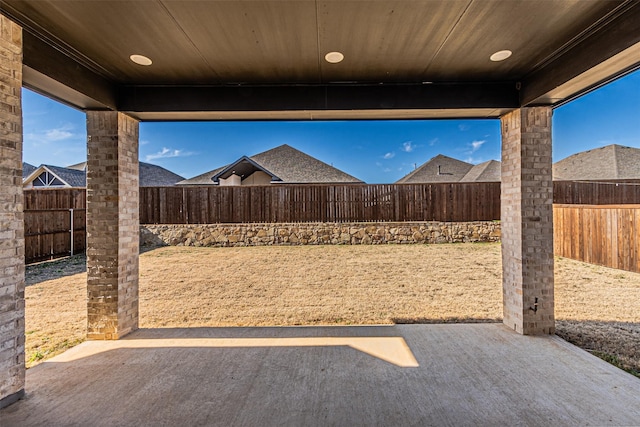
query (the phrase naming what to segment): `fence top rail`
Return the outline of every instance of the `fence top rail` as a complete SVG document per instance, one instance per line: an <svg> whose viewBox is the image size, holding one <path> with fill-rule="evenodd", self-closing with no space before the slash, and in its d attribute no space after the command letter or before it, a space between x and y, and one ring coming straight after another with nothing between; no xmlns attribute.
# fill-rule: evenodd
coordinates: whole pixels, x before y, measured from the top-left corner
<svg viewBox="0 0 640 427"><path fill-rule="evenodd" d="M25 209L24 211L25 213L30 212L59 212L80 211L86 211L86 208L52 208L50 209Z"/></svg>
<svg viewBox="0 0 640 427"><path fill-rule="evenodd" d="M491 185L489 184L499 185L500 181L476 182L460 182L452 181L450 182L411 183L279 183L263 184L232 186L224 186L213 184L195 184L170 186L142 187L143 188L173 188L177 189L184 188L235 188L258 187L265 187L269 188L280 187L330 187L337 186L360 187L393 186L429 186L450 185L454 184L459 185Z"/></svg>
<svg viewBox="0 0 640 427"><path fill-rule="evenodd" d="M612 204L606 205L584 204L554 204L554 207L561 208L584 209L629 209L631 210L636 209L640 209L640 204Z"/></svg>
<svg viewBox="0 0 640 427"><path fill-rule="evenodd" d="M596 184L619 185L627 185L634 186L640 185L640 179L629 179L625 180L575 180L563 181L565 180L559 181L553 181L554 183L567 184Z"/></svg>

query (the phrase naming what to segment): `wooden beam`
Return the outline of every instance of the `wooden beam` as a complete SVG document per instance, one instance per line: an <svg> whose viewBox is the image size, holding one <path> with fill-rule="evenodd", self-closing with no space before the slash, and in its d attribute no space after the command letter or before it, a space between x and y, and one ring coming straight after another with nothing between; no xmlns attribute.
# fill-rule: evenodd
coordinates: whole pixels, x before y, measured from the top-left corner
<svg viewBox="0 0 640 427"><path fill-rule="evenodd" d="M24 86L69 105L83 110L92 109L114 109L116 105L116 90L115 85L95 72L66 55L25 30L23 36L23 46Z"/></svg>
<svg viewBox="0 0 640 427"><path fill-rule="evenodd" d="M562 53L522 80L521 99L522 106L541 105L552 105L567 102L585 93L622 75L640 67L640 2L632 1L619 10L606 22Z"/></svg>
<svg viewBox="0 0 640 427"><path fill-rule="evenodd" d="M121 87L117 106L119 111L136 112L175 112L226 111L236 112L259 111L384 110L477 109L493 109L518 108L518 94L515 83L511 82L490 83L427 83L405 84L351 84L252 86L247 85L227 86L131 86Z"/></svg>

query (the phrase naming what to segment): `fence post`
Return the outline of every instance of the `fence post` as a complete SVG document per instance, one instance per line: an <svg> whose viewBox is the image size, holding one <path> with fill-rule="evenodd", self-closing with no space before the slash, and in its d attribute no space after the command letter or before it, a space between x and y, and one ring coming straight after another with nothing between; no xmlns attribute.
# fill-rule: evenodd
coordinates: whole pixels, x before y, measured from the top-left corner
<svg viewBox="0 0 640 427"><path fill-rule="evenodd" d="M70 210L69 208L70 214L70 256L74 256L74 210L72 207Z"/></svg>

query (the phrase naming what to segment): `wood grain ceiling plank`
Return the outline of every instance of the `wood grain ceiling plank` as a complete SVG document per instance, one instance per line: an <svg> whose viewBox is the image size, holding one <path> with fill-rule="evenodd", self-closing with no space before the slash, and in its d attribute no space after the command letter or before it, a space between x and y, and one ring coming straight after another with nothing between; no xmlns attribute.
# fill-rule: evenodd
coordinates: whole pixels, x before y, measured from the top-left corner
<svg viewBox="0 0 640 427"><path fill-rule="evenodd" d="M38 1L40 2L18 2L19 10L67 45L98 64L107 71L109 77L118 82L159 83L175 83L184 79L210 75L210 71L198 56L180 29L175 24L160 3L156 1L134 2ZM132 54L141 54L153 59L153 66L143 67L133 63L128 57Z"/></svg>
<svg viewBox="0 0 640 427"><path fill-rule="evenodd" d="M421 81L429 78L424 73L435 53L450 32L454 23L468 4L468 0L427 1L418 1L318 1L319 43L321 52L339 51L345 54L345 60L338 64L331 64L321 61L323 82L347 81L382 82Z"/></svg>
<svg viewBox="0 0 640 427"><path fill-rule="evenodd" d="M432 79L469 80L520 80L534 67L594 22L603 14L616 7L620 1L603 2L589 1L527 1L474 0L465 14L456 26L451 35L426 72ZM513 56L503 62L493 62L488 59L494 53L504 49L512 50Z"/></svg>
<svg viewBox="0 0 640 427"><path fill-rule="evenodd" d="M315 1L261 1L177 2L165 1L164 4L213 68L220 82L253 83L276 83L319 82L317 37L316 32Z"/></svg>

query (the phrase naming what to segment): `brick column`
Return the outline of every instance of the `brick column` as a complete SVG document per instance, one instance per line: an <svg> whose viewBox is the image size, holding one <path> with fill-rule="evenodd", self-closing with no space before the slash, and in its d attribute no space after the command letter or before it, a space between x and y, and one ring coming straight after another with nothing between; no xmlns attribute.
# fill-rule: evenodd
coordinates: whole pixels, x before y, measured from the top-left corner
<svg viewBox="0 0 640 427"><path fill-rule="evenodd" d="M138 328L138 284L139 226L138 121L118 112L106 111L88 111L87 116L87 252L88 324L87 338L92 339L118 339Z"/></svg>
<svg viewBox="0 0 640 427"><path fill-rule="evenodd" d="M0 14L0 408L13 403L24 395L25 378L24 281L24 234L22 178L22 121L21 98L22 76L22 28Z"/></svg>
<svg viewBox="0 0 640 427"><path fill-rule="evenodd" d="M551 148L551 121L552 111L550 107L534 107L515 110L501 118L502 148L501 220L502 234L503 306L503 321L505 325L524 335L553 334L555 330L554 309L553 209L553 194Z"/></svg>

